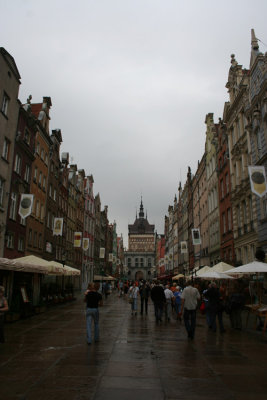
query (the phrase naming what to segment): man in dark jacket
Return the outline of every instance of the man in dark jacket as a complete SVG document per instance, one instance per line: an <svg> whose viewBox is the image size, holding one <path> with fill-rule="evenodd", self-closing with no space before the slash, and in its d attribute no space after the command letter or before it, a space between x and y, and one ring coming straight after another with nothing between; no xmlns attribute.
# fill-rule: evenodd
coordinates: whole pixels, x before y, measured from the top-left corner
<svg viewBox="0 0 267 400"><path fill-rule="evenodd" d="M209 289L205 292L205 296L208 300L209 309L210 323L210 330L211 328L213 332L216 332L216 317L218 317L220 332L223 333L225 332L222 316L223 310L221 295L219 290L215 282L211 282Z"/></svg>
<svg viewBox="0 0 267 400"><path fill-rule="evenodd" d="M162 316L164 305L166 300L163 287L161 286L160 286L159 282L156 282L154 287L152 288L151 293L151 298L154 304L154 306L156 322L162 321Z"/></svg>
<svg viewBox="0 0 267 400"><path fill-rule="evenodd" d="M148 307L148 301L150 294L150 286L148 282L143 282L139 290L139 292L141 300L141 315L143 314L144 304L145 302L145 312L147 315Z"/></svg>

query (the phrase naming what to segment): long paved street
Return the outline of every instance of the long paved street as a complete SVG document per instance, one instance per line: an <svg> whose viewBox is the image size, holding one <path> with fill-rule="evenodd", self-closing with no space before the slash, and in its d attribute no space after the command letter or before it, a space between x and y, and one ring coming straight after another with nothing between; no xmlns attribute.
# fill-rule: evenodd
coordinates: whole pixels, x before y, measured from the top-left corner
<svg viewBox="0 0 267 400"><path fill-rule="evenodd" d="M100 311L100 342L88 346L86 342L84 304L81 300L60 306L32 318L6 325L6 344L0 346L0 399L7 400L83 400L87 399L102 400L124 399L129 400L194 399L267 400L267 374L266 370L267 354L267 335L258 332L244 331L233 331L228 328L224 335L214 334L207 329L204 317L198 314L196 336L194 341L188 341L183 324L173 319L170 323L155 324L151 303L148 316L131 316L129 303L113 294Z"/></svg>

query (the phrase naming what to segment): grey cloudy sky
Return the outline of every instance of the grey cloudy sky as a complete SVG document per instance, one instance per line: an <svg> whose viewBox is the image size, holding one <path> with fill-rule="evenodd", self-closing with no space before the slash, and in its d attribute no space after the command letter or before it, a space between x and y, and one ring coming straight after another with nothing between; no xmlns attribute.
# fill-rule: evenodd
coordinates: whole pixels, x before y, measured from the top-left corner
<svg viewBox="0 0 267 400"><path fill-rule="evenodd" d="M222 115L224 103L227 99L226 85L230 63L230 55L234 53L238 62L248 69L250 54L250 29L254 28L257 36L262 42L260 48L262 52L267 52L267 0L227 0L223 1L195 0L78 0L0 0L0 43L15 59L22 78L19 98L24 103L30 93L33 97L32 102L41 102L43 96L50 96L53 104L51 111L51 129L61 128L63 136L62 151L67 151L79 168L94 176L95 182L95 194L99 191L103 205L109 205L109 220L117 220L118 234L122 232L127 245L127 225L134 222L136 209L139 209L141 192L149 222L155 224L158 232L163 233L164 216L175 195L180 178L184 184L188 164L195 173L198 159L203 155L205 139L205 115L214 111L215 123Z"/></svg>

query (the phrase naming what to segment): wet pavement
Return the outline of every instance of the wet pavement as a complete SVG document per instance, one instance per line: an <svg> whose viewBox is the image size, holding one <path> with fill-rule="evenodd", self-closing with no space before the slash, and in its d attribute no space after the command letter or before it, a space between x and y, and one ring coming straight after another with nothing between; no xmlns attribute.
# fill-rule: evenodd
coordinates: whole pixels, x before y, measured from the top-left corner
<svg viewBox="0 0 267 400"><path fill-rule="evenodd" d="M6 343L0 346L0 400L83 400L87 399L102 400L144 400L183 399L194 400L198 399L261 400L267 400L267 333L263 334L254 330L234 331L229 328L227 315L225 318L226 334L213 333L207 329L204 316L198 314L195 341L188 341L184 326L173 318L169 322L155 323L152 306L150 303L148 315L131 316L130 305L123 299L112 294L100 311L100 342L87 346L86 339L84 304L81 299L72 303L58 306L34 317L6 325Z"/></svg>

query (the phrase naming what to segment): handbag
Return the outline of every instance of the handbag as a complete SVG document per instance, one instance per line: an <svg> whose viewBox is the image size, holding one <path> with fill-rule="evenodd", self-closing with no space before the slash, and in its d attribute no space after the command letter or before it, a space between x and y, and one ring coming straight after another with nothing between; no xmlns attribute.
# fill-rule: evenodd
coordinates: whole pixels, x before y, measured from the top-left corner
<svg viewBox="0 0 267 400"><path fill-rule="evenodd" d="M200 306L200 311L203 315L205 312L205 303L203 300Z"/></svg>

